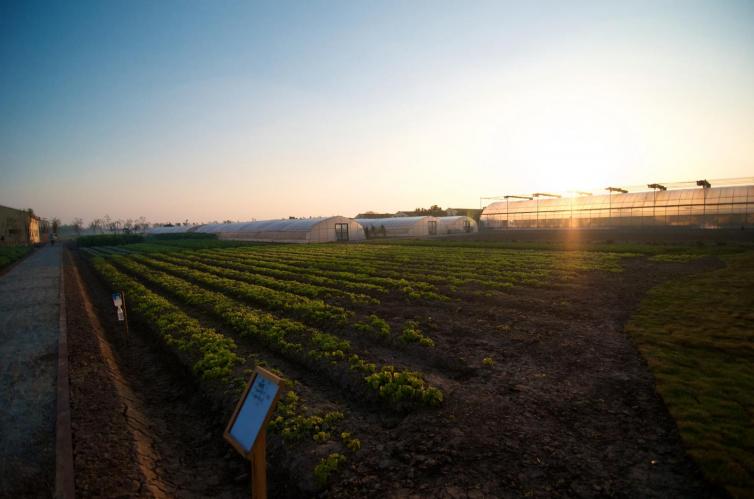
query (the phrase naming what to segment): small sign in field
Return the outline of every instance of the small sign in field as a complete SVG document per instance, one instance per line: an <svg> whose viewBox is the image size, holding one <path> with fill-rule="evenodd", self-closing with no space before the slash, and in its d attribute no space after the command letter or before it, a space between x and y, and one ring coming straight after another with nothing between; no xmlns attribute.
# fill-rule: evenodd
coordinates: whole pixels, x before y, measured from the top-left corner
<svg viewBox="0 0 754 499"><path fill-rule="evenodd" d="M128 337L128 323L124 291L112 291L112 300L113 304L116 309L117 318L119 322L123 322L125 335Z"/></svg>
<svg viewBox="0 0 754 499"><path fill-rule="evenodd" d="M281 378L262 368L256 366L255 371L244 392L229 422L223 437L242 455L251 461L252 475L252 497L256 499L263 499L267 497L266 474L266 425L274 408L284 384Z"/></svg>
<svg viewBox="0 0 754 499"><path fill-rule="evenodd" d="M119 321L124 321L125 319L123 308L122 292L118 291L112 293L112 299L113 303L117 310L117 316Z"/></svg>

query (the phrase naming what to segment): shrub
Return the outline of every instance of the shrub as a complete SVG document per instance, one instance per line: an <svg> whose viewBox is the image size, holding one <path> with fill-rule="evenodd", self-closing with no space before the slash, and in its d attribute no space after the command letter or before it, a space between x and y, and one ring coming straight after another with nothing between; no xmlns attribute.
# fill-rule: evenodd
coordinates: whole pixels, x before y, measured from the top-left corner
<svg viewBox="0 0 754 499"><path fill-rule="evenodd" d="M418 343L421 345L428 347L434 347L434 342L422 333L417 322L412 320L408 320L404 328L400 337L404 343Z"/></svg>
<svg viewBox="0 0 754 499"><path fill-rule="evenodd" d="M112 246L136 243L140 243L144 241L144 236L139 234L101 234L97 235L93 235L81 236L76 239L77 245L81 247Z"/></svg>

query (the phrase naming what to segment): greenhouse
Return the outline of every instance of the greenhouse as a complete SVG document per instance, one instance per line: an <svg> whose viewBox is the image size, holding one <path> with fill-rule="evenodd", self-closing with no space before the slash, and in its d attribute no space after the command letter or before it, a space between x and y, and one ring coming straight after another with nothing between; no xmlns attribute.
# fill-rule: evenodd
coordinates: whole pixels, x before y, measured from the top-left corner
<svg viewBox="0 0 754 499"><path fill-rule="evenodd" d="M470 233L477 232L478 227L476 221L468 216L445 216L437 218L437 232L439 235L448 234Z"/></svg>
<svg viewBox="0 0 754 499"><path fill-rule="evenodd" d="M754 185L730 187L703 187L695 189L666 190L661 186L653 191L643 192L615 192L623 189L612 188L607 195L583 195L576 197L560 197L542 194L523 199L519 196L506 196L505 200L492 203L483 210L480 221L485 229L526 228L610 227L625 226L687 226L713 228L754 226Z"/></svg>
<svg viewBox="0 0 754 499"><path fill-rule="evenodd" d="M200 225L185 226L181 226L169 226L153 227L146 230L147 235L175 234L196 232Z"/></svg>
<svg viewBox="0 0 754 499"><path fill-rule="evenodd" d="M196 229L196 233L204 233L217 234L219 239L271 242L286 242L307 243L345 241L356 241L365 239L363 228L352 219L340 216L329 217L298 219L288 219L220 224L208 224L200 226Z"/></svg>
<svg viewBox="0 0 754 499"><path fill-rule="evenodd" d="M368 238L383 237L418 237L438 234L438 218L431 216L416 216L412 217L402 217L380 218L360 218L355 221L362 225Z"/></svg>

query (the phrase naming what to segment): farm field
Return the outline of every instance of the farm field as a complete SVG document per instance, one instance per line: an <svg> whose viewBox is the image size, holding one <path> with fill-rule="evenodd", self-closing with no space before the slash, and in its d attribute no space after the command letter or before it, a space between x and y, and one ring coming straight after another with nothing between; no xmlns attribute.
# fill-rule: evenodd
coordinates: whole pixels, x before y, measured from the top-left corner
<svg viewBox="0 0 754 499"><path fill-rule="evenodd" d="M630 322L631 333L645 353L646 315L653 313L646 293L665 282L718 271L730 260L741 261L739 248L695 248L608 245L592 251L567 251L510 245L472 244L250 245L209 240L166 240L119 246L84 248L78 251L102 289L124 289L135 336L150 338L165 367L185 374L208 402L205 416L220 426L226 421L252 368L260 364L286 378L288 388L270 425L271 495L390 496L464 497L610 495L708 496L730 483L731 478L700 470L686 455L686 425L680 431L656 389L655 380L624 327L637 310L645 314ZM732 491L740 491L750 470L744 466ZM725 443L716 442L718 455L726 456Z"/></svg>

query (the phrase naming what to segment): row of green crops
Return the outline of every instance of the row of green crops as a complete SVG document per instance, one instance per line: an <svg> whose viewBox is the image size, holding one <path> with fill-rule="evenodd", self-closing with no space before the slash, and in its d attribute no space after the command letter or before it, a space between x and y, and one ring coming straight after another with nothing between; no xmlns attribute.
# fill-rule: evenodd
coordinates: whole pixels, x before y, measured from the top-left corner
<svg viewBox="0 0 754 499"><path fill-rule="evenodd" d="M436 250L398 246L375 247L375 245L353 247L327 246L305 251L296 247L239 248L234 250L211 252L213 258L231 258L247 264L274 266L285 271L336 277L341 280L378 283L374 279L383 279L382 285L405 291L408 296L442 300L446 298L436 291L438 286L463 286L471 284L491 289L504 289L514 285L535 285L556 281L566 281L583 270L597 270L620 271L619 261L627 254L575 252L557 254L553 252L527 252L475 250Z"/></svg>
<svg viewBox="0 0 754 499"><path fill-rule="evenodd" d="M383 402L389 409L408 410L441 404L443 393L426 382L424 374L404 369L447 346L444 335L430 336L435 329L428 318L430 311L451 299L460 304L481 293L493 298L521 286L571 286L588 271L621 272L623 258L645 257L659 265L684 264L707 253L690 248L607 247L601 251L559 251L545 248L511 249L490 245L361 244L357 245L251 245L243 243L205 246L177 241L156 241L116 248L99 248L115 266L153 292L170 297L189 314L207 314L237 341L249 338L251 345L264 344L275 356L317 373L351 398ZM696 287L684 281L682 287L695 290L692 297L673 288L656 290L631 329L657 378L660 390L690 449L712 480L725 485L736 495L751 483L750 442L750 374L747 343L751 319L747 311L751 261L731 259L737 271L713 275L722 282L731 283L736 273L737 299L731 302L729 292L708 279ZM348 433L338 441L338 414L312 415L295 413L301 404L295 392L283 399L281 412L271 425L287 442L335 439L348 449L359 446ZM698 311L710 308L707 293L712 291L737 307L709 321L697 321ZM400 346L401 369L373 362L375 356L367 353L374 338L379 348ZM327 476L343 462L339 451L321 460L317 476ZM695 319L681 329L665 321L671 306L674 317L687 316ZM693 373L711 373L703 381ZM493 365L492 358L484 358L484 365Z"/></svg>
<svg viewBox="0 0 754 499"><path fill-rule="evenodd" d="M417 405L436 405L442 401L443 396L441 391L427 384L419 373L397 370L390 366L379 368L354 351L348 341L295 320L275 316L268 312L253 308L226 295L240 295L235 289L236 281L214 287L223 291L213 291L192 283L202 281L189 270L185 272L173 267L174 274L158 270L158 266L149 266L144 264L145 257L114 257L110 261L119 268L160 290L174 296L180 301L214 316L242 337L252 338L286 358L301 363L326 374L343 388L348 389L355 385L360 392L366 390L372 393L374 398L397 410L407 410ZM381 373L391 373L388 375L372 377Z"/></svg>
<svg viewBox="0 0 754 499"><path fill-rule="evenodd" d="M160 339L163 343L174 351L181 362L190 367L198 380L219 384L228 393L238 393L244 382L239 373L245 361L236 354L237 346L233 340L210 328L202 326L200 322L190 316L160 293L152 291L132 277L120 271L107 260L98 257L91 259L95 270L111 288L125 291L131 313L140 318ZM353 437L351 431L342 431L344 414L336 409L313 414L297 392L289 388L283 396L272 418L269 430L283 439L287 446L315 446L313 452L318 455L323 454L317 448L332 450L334 442L342 447L341 453L356 453L361 447L360 439ZM329 475L322 474L322 464L328 462L329 456L324 456L312 471L318 486L325 486ZM296 386L295 381L286 379L286 386ZM344 454L338 453L341 463L347 459ZM252 371L249 367L244 372L247 376ZM277 374L285 378L285 374L276 370Z"/></svg>
<svg viewBox="0 0 754 499"><path fill-rule="evenodd" d="M152 259L187 267L191 269L209 273L222 277L246 282L250 284L262 286L275 290L288 292L311 298L334 297L342 298L354 304L378 304L379 300L362 293L355 293L338 289L334 287L329 287L291 280L285 281L261 274L229 268L210 262L204 262L198 258L188 256L184 253L174 253L170 254L151 254Z"/></svg>
<svg viewBox="0 0 754 499"><path fill-rule="evenodd" d="M152 253L147 257L135 257L142 261L158 269L193 281L197 274L190 272L195 271L205 272L228 279L223 281L223 286L210 285L205 282L208 286L241 299L245 298L243 283L250 283L276 290L287 290L294 294L306 297L327 297L330 301L345 296L354 305L375 305L381 303L378 299L365 294L345 292L329 287L314 286L305 282L290 280L281 280L251 272L224 268L221 263L208 264L200 257L193 257L185 253L157 254ZM374 337L390 344L401 342L405 344L416 343L428 347L434 346L434 342L420 331L419 326L415 321L409 321L404 325L401 335L395 338L391 337L389 324L375 314L364 315L363 320L354 320L350 323L356 331L372 333ZM331 328L345 325L342 321L330 320L327 325ZM290 312L283 307L272 307L267 304L261 304L267 309ZM251 304L259 304L257 300L251 300ZM161 265L154 260L172 265ZM231 281L240 281L233 285Z"/></svg>
<svg viewBox="0 0 754 499"><path fill-rule="evenodd" d="M312 299L292 293L281 291L258 285L226 278L209 273L135 254L133 258L159 271L168 273L173 275L238 298L250 304L267 310L283 312L314 325L330 322L338 324L345 324L352 314L340 307L332 306L318 299Z"/></svg>
<svg viewBox="0 0 754 499"><path fill-rule="evenodd" d="M131 311L150 323L166 344L175 348L190 358L193 370L200 379L222 379L228 381L234 369L242 360L235 354L236 345L233 340L226 337L209 328L202 327L198 321L192 318L159 294L153 292L133 279L119 271L110 263L100 258L94 258L93 263L96 270L112 288L125 291L129 301L129 307Z"/></svg>
<svg viewBox="0 0 754 499"><path fill-rule="evenodd" d="M400 291L414 298L441 298L434 293L435 287L431 284L419 281L410 282L399 275L388 277L377 274L374 268L355 262L351 265L346 262L340 261L333 265L329 265L318 259L299 259L294 256L278 255L264 250L258 251L235 250L214 252L212 256L222 256L228 258L233 258L247 264L251 264L281 269L294 272L316 275L348 282L371 285Z"/></svg>
<svg viewBox="0 0 754 499"><path fill-rule="evenodd" d="M285 282L292 281L302 282L331 288L335 287L363 294L385 294L389 288L385 283L379 284L365 282L351 281L334 276L329 276L323 272L308 272L288 266L283 263L267 262L260 259L252 259L237 253L215 252L180 253L183 257L193 260L209 263L245 272L268 276Z"/></svg>

